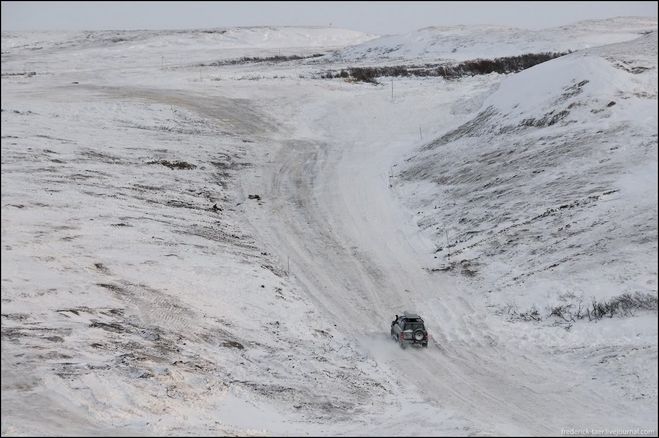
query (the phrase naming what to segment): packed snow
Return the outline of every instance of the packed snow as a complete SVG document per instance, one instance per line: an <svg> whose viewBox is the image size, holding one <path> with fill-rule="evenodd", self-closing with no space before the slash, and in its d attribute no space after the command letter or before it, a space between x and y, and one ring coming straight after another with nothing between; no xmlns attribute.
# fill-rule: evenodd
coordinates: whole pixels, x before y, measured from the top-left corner
<svg viewBox="0 0 659 438"><path fill-rule="evenodd" d="M2 34L2 435L56 434L225 435L556 435L574 430L636 430L638 435L657 432L657 20L621 18L539 31L487 27L427 28L403 37L382 37L334 28L263 27L185 31L140 31ZM440 78L383 78L382 85L318 79L318 71L351 62L386 63L398 58L421 63L436 57L456 60L569 49L577 51L512 75L491 74L451 80ZM432 335L429 349L403 351L389 337L389 321L406 309L421 313ZM628 293L646 303L600 319L574 316L578 306L614 299ZM368 47L388 47L412 40L389 54ZM563 317L549 313L560 305Z"/></svg>

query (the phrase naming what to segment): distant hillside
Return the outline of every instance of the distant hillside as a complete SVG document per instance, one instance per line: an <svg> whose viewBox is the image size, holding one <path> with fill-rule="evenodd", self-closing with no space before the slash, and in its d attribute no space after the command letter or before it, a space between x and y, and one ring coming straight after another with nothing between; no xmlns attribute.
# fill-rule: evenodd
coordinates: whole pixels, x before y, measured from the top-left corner
<svg viewBox="0 0 659 438"><path fill-rule="evenodd" d="M489 25L469 26L428 27L405 34L383 36L339 51L333 55L333 59L349 62L376 60L387 60L396 61L413 59L436 60L440 59L458 61L479 58L492 58L532 53L574 50L631 40L646 32L657 29L657 20L652 18L622 17L613 19L584 21L572 25L546 29L536 31L510 27Z"/></svg>

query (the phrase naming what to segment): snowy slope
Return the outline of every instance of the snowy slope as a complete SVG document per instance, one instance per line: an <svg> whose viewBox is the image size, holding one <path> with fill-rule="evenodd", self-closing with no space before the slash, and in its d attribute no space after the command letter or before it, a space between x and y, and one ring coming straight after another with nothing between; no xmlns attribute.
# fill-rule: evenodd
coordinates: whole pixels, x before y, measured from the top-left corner
<svg viewBox="0 0 659 438"><path fill-rule="evenodd" d="M223 126L182 108L151 102L149 93L136 102L108 89L94 98L82 90L49 91L47 100L3 96L2 215L2 310L3 434L22 431L87 434L94 431L161 434L184 426L188 434L233 433L243 430L295 430L294 424L283 428L280 418L307 411L331 412L333 403L344 407L371 392L383 392L356 365L371 367L295 292L286 275L245 230L236 211L241 202L257 202L239 197L231 180L247 165L244 148L258 134L238 102L227 101L227 107L212 106L213 115L224 118ZM167 168L160 160L187 162L195 168ZM288 415L269 406L271 396L284 402ZM317 384L331 392L314 389Z"/></svg>
<svg viewBox="0 0 659 438"><path fill-rule="evenodd" d="M647 360L656 360L657 235L657 31L632 41L583 51L544 63L503 80L470 119L417 150L400 168L401 196L416 215L417 224L435 242L434 256L428 258L428 268L438 276L461 276L493 311L511 320L540 321L544 324L578 328L563 341L576 348L589 348L594 339L585 313L593 301L606 302L625 294L641 294L655 309L647 319L648 309L638 308L616 315L634 318L636 325L619 319L608 322L618 329L620 351L639 348L634 339L649 336L642 344ZM656 388L657 376L652 365L643 374L638 392L656 401L656 392L644 392L645 378ZM549 314L560 305L566 310L563 316ZM583 319L574 316L582 309Z"/></svg>
<svg viewBox="0 0 659 438"><path fill-rule="evenodd" d="M542 52L575 50L634 39L642 33L658 29L656 19L630 17L578 22L573 25L545 29L536 31L502 26L471 25L467 26L428 27L405 34L383 36L339 51L333 55L334 59L348 62L365 61L408 61L414 59L428 61L448 60L459 61L478 58L492 58Z"/></svg>

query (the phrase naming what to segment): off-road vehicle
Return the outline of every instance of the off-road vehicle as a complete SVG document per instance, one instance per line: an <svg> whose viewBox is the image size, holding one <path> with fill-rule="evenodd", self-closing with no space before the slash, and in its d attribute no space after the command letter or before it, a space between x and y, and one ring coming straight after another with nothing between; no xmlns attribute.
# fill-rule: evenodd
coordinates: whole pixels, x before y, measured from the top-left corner
<svg viewBox="0 0 659 438"><path fill-rule="evenodd" d="M408 312L404 312L402 316L398 316L391 324L391 337L399 343L400 347L404 349L409 345L419 345L426 348L428 345L429 336L422 318L414 313Z"/></svg>

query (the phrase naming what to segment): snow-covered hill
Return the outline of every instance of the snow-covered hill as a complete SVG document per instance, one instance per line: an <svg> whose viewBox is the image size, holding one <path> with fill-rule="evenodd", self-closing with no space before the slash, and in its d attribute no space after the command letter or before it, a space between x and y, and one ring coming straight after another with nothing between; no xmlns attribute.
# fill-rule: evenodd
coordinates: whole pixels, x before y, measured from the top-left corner
<svg viewBox="0 0 659 438"><path fill-rule="evenodd" d="M235 178L254 164L246 149L266 143L279 129L268 116L239 100L198 88L196 92L119 87L97 82L89 87L53 86L51 74L43 77L3 76L2 111L2 436L17 434L167 434L175 432L197 434L321 433L323 429L313 424L344 423L337 429L356 430L358 423L337 420L366 401L391 411L386 380L396 380L338 334L332 320L318 314L287 274L284 264L255 240L244 218L243 205L263 203L240 192ZM395 403L408 404L406 395Z"/></svg>
<svg viewBox="0 0 659 438"><path fill-rule="evenodd" d="M488 305L512 318L538 310L538 319L546 319L553 309L564 305L566 321L556 314L550 322L573 323L580 306L584 319L593 302L607 302L624 294L641 294L656 309L657 285L657 31L635 40L578 52L541 64L505 79L466 123L453 128L409 157L399 171L403 183L402 193L417 214L418 225L435 241L437 249L430 267L439 275L459 275L471 282Z"/></svg>
<svg viewBox="0 0 659 438"><path fill-rule="evenodd" d="M246 49L255 48L270 49L304 47L314 47L331 48L361 43L376 36L346 29L322 27L308 27L265 26L261 27L246 27L187 30L140 31L132 30L73 32L3 32L2 49L3 53L11 49L40 50L73 48L104 47L110 45L134 50L154 48L181 49L194 47L208 49L232 49L239 48Z"/></svg>
<svg viewBox="0 0 659 438"><path fill-rule="evenodd" d="M394 88L315 77L332 59L214 64L218 59L323 53L371 36L335 29L266 27L193 31L96 32L64 34L2 34L2 435L176 435L407 435L560 434L564 428L656 429L657 311L631 309L631 314L570 324L556 316L528 322L519 315L532 307L610 299L632 291L656 297L657 32L636 41L579 52L510 76L491 74L448 80L438 77L397 79ZM432 336L427 350L404 352L387 336L392 315L406 309L422 312ZM638 31L638 21L591 22L591 43ZM503 31L486 49L505 53L517 31ZM558 36L553 51L570 45ZM444 246L447 227L451 255Z"/></svg>
<svg viewBox="0 0 659 438"><path fill-rule="evenodd" d="M8 70L32 70L46 59L51 61L48 70L60 69L83 71L92 69L97 70L102 66L115 70L120 69L124 70L145 67L169 67L248 56L277 55L304 55L338 49L373 39L375 35L338 28L320 27L270 27L265 26L197 30L135 31L43 32L2 32L2 57L3 67Z"/></svg>
<svg viewBox="0 0 659 438"><path fill-rule="evenodd" d="M413 60L436 61L441 60L459 61L480 58L491 58L552 51L561 52L576 50L634 39L645 32L657 30L657 19L628 17L603 20L582 21L573 25L537 30L530 30L500 26L473 25L468 26L429 27L401 35L387 35L338 51L332 58L338 61L351 62L395 61L402 62Z"/></svg>

